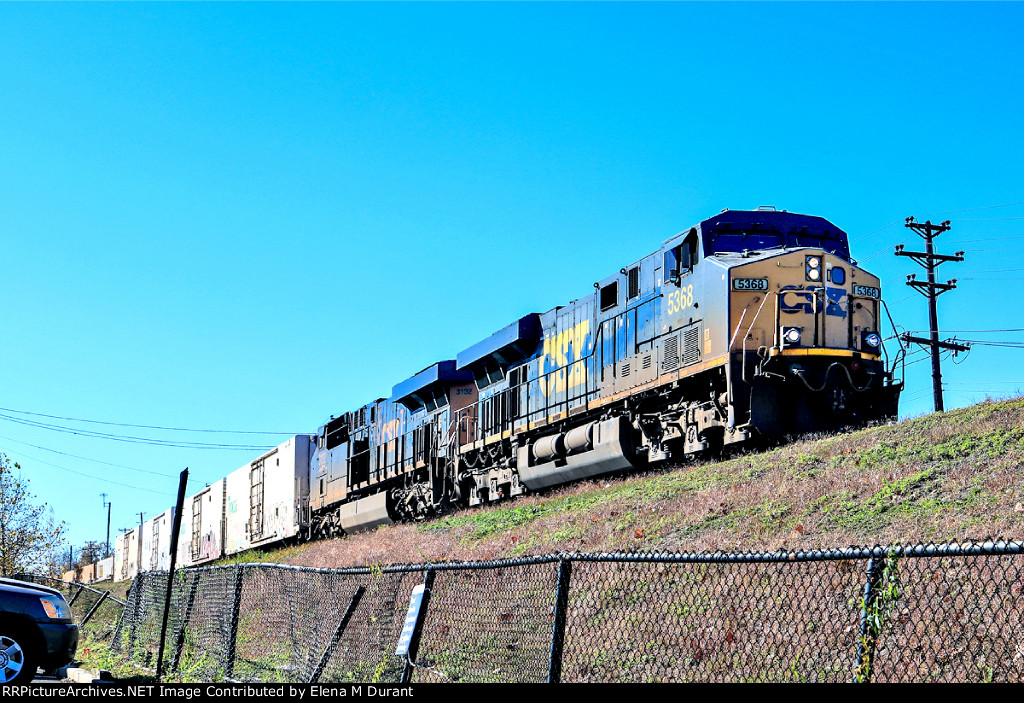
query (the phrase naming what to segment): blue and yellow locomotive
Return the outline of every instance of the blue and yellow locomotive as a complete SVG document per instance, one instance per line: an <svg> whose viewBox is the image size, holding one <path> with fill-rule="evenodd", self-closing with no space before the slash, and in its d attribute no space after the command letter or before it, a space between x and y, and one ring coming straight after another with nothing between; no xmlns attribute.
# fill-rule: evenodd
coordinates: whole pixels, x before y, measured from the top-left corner
<svg viewBox="0 0 1024 703"><path fill-rule="evenodd" d="M761 209L754 211L725 211L671 238L649 256L594 284L594 291L568 305L525 316L448 360L439 362L394 387L391 396L332 419L318 430L309 475L309 523L313 537L363 530L396 520L426 518L448 505L476 505L570 481L671 459L764 436L846 427L895 417L901 388L880 340L884 310L878 278L858 267L850 255L847 234L823 218Z"/></svg>

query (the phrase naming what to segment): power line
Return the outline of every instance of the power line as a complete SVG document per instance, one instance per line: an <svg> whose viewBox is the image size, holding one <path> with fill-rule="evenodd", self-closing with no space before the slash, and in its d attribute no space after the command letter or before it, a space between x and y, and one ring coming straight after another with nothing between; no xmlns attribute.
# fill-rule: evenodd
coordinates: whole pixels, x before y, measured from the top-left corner
<svg viewBox="0 0 1024 703"><path fill-rule="evenodd" d="M89 461L117 468L165 477L172 478L174 474L169 474L122 465L82 456L77 455L33 444L20 441L6 436L0 435L0 439L6 440L10 442L73 458Z"/></svg>
<svg viewBox="0 0 1024 703"><path fill-rule="evenodd" d="M964 339L966 340L959 340L972 345L1020 349L1024 349L1024 341L1000 341L974 340Z"/></svg>
<svg viewBox="0 0 1024 703"><path fill-rule="evenodd" d="M67 421L113 426L188 432L230 434L247 434L293 436L299 433L260 431L222 430L159 426L106 421L53 415L29 411L0 407L0 411L22 415L27 415Z"/></svg>
<svg viewBox="0 0 1024 703"><path fill-rule="evenodd" d="M59 425L14 417L0 413L0 418L17 424L76 435L130 443L145 444L168 447L198 449L220 449L254 451L260 451L272 448L268 445L250 445L191 442L158 439L127 435L118 435L88 430L66 427Z"/></svg>
<svg viewBox="0 0 1024 703"><path fill-rule="evenodd" d="M889 228L900 223L902 220L897 220L890 223L872 231L860 236L856 237L850 241L856 242Z"/></svg>
<svg viewBox="0 0 1024 703"><path fill-rule="evenodd" d="M937 215L956 214L966 212L971 212L1015 206L1024 205L1024 202L1013 202L1004 204L978 207L949 211L926 213L925 217L929 217Z"/></svg>
<svg viewBox="0 0 1024 703"><path fill-rule="evenodd" d="M965 389L946 389L946 392L953 393L975 393L998 394L1013 394L1015 398L1020 393L1009 389L997 389L975 388L969 388ZM1024 389L1023 385L1016 390Z"/></svg>
<svg viewBox="0 0 1024 703"><path fill-rule="evenodd" d="M1015 202L989 206L976 207L949 211L926 213L924 217L929 217L938 215L957 214L967 212L975 212L1000 208L1024 205L1024 202ZM850 241L860 241L860 240L889 228L900 223L903 220L896 220L877 229L855 238ZM1018 218L1004 218L1006 219L1016 219Z"/></svg>
<svg viewBox="0 0 1024 703"><path fill-rule="evenodd" d="M149 474L167 478L173 478L175 474L171 474L113 463L89 457L74 454L46 447L25 442L1 435L0 439L22 445L68 457L96 463L116 468L120 468L141 473ZM198 477L193 477L189 479L190 483L205 483ZM100 480L107 480L104 477Z"/></svg>
<svg viewBox="0 0 1024 703"><path fill-rule="evenodd" d="M100 477L82 472L77 471L33 457L22 452L16 451L11 453L17 456L67 472L106 483L162 495L170 495L170 492L160 491L110 480L104 477Z"/></svg>
<svg viewBox="0 0 1024 703"><path fill-rule="evenodd" d="M1000 273L1015 272L1019 272L1024 271L1024 268L1011 268L1009 269L986 269L985 272L988 273Z"/></svg>
<svg viewBox="0 0 1024 703"><path fill-rule="evenodd" d="M1019 332L1024 332L1024 328L1006 328L1004 329L967 330L944 330L944 332L956 334L973 333ZM909 332L925 332L928 330L906 330Z"/></svg>
<svg viewBox="0 0 1024 703"><path fill-rule="evenodd" d="M987 237L974 239L958 240L958 243L975 243L980 242L1003 241L1007 240L1024 241L1024 236L1017 235L1019 236L995 237Z"/></svg>
<svg viewBox="0 0 1024 703"><path fill-rule="evenodd" d="M958 218L958 222L983 221L997 221L1020 220L1024 220L1024 216L1011 216L1013 217L991 218Z"/></svg>

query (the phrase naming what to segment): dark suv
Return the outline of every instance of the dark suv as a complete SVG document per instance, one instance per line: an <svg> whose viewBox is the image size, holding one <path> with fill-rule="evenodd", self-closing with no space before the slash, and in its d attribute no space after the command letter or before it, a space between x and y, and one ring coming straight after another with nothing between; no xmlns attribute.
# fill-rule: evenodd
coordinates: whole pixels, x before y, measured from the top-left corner
<svg viewBox="0 0 1024 703"><path fill-rule="evenodd" d="M74 657L79 637L79 629L75 623L69 606L58 591L41 585L0 577L0 685L28 683L35 677L37 667L53 670L69 663Z"/></svg>

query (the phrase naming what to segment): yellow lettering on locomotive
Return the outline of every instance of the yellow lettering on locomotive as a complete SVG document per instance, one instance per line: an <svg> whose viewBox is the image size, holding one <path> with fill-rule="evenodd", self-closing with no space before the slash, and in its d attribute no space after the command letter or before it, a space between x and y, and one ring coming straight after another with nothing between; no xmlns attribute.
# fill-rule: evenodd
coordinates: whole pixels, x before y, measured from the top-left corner
<svg viewBox="0 0 1024 703"><path fill-rule="evenodd" d="M590 320L583 320L571 328L554 335L545 336L543 347L543 373L550 373L549 384L541 384L541 389L544 394L563 391L567 388L573 389L587 384L585 364L578 362L590 353ZM555 373L551 373L556 369L561 369ZM567 372L565 367L571 365Z"/></svg>
<svg viewBox="0 0 1024 703"><path fill-rule="evenodd" d="M381 425L380 434L381 441L384 442L396 438L401 424L401 420L397 418L385 424Z"/></svg>
<svg viewBox="0 0 1024 703"><path fill-rule="evenodd" d="M666 294L668 314L671 315L681 312L693 304L693 284L679 288L679 289Z"/></svg>

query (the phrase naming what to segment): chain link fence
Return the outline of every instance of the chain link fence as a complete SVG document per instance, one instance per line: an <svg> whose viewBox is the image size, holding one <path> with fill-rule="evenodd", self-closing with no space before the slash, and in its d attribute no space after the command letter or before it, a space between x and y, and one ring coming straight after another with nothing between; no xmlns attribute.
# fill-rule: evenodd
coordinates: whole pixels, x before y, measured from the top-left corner
<svg viewBox="0 0 1024 703"><path fill-rule="evenodd" d="M575 554L490 562L332 570L258 564L192 569L175 573L163 668L180 679L197 681L448 682L920 681L1023 681L1024 672L1024 542L859 548L801 552L714 554L658 553ZM139 663L155 668L168 574L150 571L137 576L112 645ZM418 618L407 619L413 588L428 585ZM404 630L411 642L408 656L394 654Z"/></svg>

